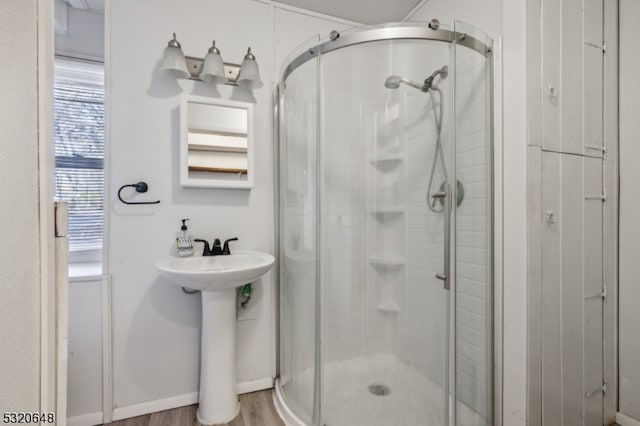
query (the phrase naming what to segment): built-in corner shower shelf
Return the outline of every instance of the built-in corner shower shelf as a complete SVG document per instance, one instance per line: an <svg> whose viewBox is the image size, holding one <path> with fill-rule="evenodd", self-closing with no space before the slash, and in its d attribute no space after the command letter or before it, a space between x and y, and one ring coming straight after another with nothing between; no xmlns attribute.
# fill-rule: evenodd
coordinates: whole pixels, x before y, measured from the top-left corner
<svg viewBox="0 0 640 426"><path fill-rule="evenodd" d="M405 213L405 208L396 206L378 206L370 208L370 213L374 216L380 219L392 218L400 216Z"/></svg>
<svg viewBox="0 0 640 426"><path fill-rule="evenodd" d="M375 266L381 266L400 267L405 265L405 258L401 256L392 254L383 254L381 255L374 255L369 258L369 263Z"/></svg>
<svg viewBox="0 0 640 426"><path fill-rule="evenodd" d="M393 301L395 300L387 300L383 301L375 308L379 311L383 313L391 314L395 314L400 313L401 309L397 302Z"/></svg>
<svg viewBox="0 0 640 426"><path fill-rule="evenodd" d="M382 154L377 156L370 159L370 164L379 169L384 171L393 169L399 165L404 159L401 155L397 154Z"/></svg>

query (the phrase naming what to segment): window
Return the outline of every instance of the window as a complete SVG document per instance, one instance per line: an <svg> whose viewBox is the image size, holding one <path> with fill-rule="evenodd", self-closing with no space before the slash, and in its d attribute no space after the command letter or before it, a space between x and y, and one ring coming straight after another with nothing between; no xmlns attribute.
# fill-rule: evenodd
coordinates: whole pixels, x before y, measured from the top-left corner
<svg viewBox="0 0 640 426"><path fill-rule="evenodd" d="M69 245L71 262L100 261L103 243L104 157L104 98L103 67L85 63L56 60L54 92L55 142L55 183L57 199L69 202Z"/></svg>

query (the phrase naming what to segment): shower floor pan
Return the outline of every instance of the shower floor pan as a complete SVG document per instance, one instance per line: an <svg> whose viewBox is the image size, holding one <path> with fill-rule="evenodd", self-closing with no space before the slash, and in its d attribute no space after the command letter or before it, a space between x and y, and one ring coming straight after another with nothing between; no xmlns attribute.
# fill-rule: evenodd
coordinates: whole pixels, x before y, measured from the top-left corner
<svg viewBox="0 0 640 426"><path fill-rule="evenodd" d="M322 422L326 426L444 426L443 399L443 391L441 387L430 380L414 368L405 364L392 355L376 355L328 364L324 367L323 381ZM313 377L313 369L307 369L291 377L285 386L285 393L292 392L299 401L312 401ZM478 415L465 405L460 403L458 424L462 426L478 426L485 425L484 418ZM287 421L287 416L283 416L287 425L298 426L304 423ZM277 406L282 401L276 401ZM309 418L311 413L305 413Z"/></svg>

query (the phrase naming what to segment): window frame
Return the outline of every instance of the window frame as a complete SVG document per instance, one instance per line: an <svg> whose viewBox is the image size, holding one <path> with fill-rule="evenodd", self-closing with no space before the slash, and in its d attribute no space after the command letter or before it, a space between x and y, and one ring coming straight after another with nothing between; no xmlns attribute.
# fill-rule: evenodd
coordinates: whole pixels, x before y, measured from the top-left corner
<svg viewBox="0 0 640 426"><path fill-rule="evenodd" d="M69 250L69 261L70 265L81 263L102 264L105 245L106 233L105 219L106 211L105 205L107 186L105 163L106 149L106 144L103 158L94 158L59 156L54 154L55 170L62 166L83 169L98 169L103 170L104 176L102 191L103 197L103 216L102 221L103 231L101 248L92 248ZM54 62L54 87L60 83L70 83L84 86L105 88L104 69L104 63L65 58L56 56ZM54 108L54 123L55 121L55 106Z"/></svg>

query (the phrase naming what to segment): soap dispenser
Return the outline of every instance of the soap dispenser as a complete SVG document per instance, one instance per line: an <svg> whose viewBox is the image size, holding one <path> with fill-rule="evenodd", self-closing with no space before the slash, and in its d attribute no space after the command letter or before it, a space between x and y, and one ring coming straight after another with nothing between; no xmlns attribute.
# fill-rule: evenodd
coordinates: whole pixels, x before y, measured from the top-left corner
<svg viewBox="0 0 640 426"><path fill-rule="evenodd" d="M186 221L190 219L182 219L182 225L180 229L176 234L176 249L177 247L176 255L182 257L192 256L194 252L193 240L192 235L187 232Z"/></svg>

